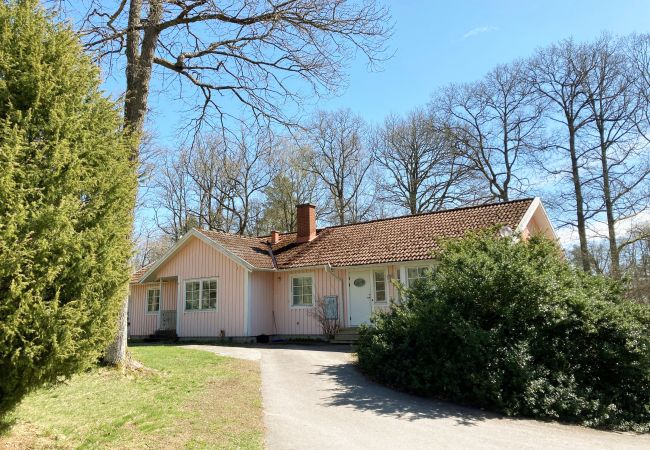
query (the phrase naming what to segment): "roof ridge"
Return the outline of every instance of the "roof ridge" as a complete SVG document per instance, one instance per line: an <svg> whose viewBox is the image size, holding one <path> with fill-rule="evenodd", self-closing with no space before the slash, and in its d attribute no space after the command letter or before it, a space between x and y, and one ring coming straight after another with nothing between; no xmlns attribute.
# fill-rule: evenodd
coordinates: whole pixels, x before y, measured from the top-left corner
<svg viewBox="0 0 650 450"><path fill-rule="evenodd" d="M340 225L333 225L319 228L316 230L322 232L328 229L362 225L366 224L407 218L412 217L418 217L456 211L474 209L487 207L504 205L514 203L529 201L533 201L535 197L524 198L499 202L487 203L476 205L462 206L413 214L408 214L397 216L374 219L365 221ZM225 235L243 238L258 239L270 238L271 234L257 235L242 235L237 233L233 233L220 230L206 230L198 227L194 227L199 232L220 233ZM295 231L287 232L277 233L284 236L297 233Z"/></svg>
<svg viewBox="0 0 650 450"><path fill-rule="evenodd" d="M221 234L226 236L230 236L238 238L247 239L258 239L262 238L259 236L247 235L243 235L238 233L234 233L221 230L207 230L202 228L196 227L192 228L202 233L207 235L209 233L217 234Z"/></svg>
<svg viewBox="0 0 650 450"><path fill-rule="evenodd" d="M279 235L285 235L294 234L297 232L293 231L288 231L290 232L278 232ZM271 234L265 234L263 235L254 236L261 239L263 238L267 238L271 237Z"/></svg>
<svg viewBox="0 0 650 450"><path fill-rule="evenodd" d="M528 197L525 198L500 202L489 203L477 205L463 206L434 211L390 217L374 219L366 221L339 225L335 225L324 227L322 230L345 227L362 225L366 224L407 218L414 217L418 217L431 215L462 210L475 209L493 206L497 206L528 201L533 201L536 197Z"/></svg>
<svg viewBox="0 0 650 450"><path fill-rule="evenodd" d="M243 235L218 230L192 229L179 242L184 242L192 236L214 243L217 250L223 249L226 255L242 261L256 269L293 268L329 263L339 266L358 264L374 264L430 258L430 251L435 248L437 237L453 238L462 236L468 230L480 229L497 223L508 224L514 228L531 209L537 198L531 197L509 201L457 207L417 214L390 217L351 224L320 228L315 239L304 243L295 242L296 233L284 233L276 248L268 242L268 237ZM150 267L157 267L158 262L143 269L151 271Z"/></svg>

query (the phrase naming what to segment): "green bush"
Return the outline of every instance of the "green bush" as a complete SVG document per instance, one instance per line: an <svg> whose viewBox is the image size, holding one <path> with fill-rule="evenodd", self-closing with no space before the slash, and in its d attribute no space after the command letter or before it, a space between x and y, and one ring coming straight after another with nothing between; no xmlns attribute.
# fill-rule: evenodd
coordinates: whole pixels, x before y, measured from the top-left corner
<svg viewBox="0 0 650 450"><path fill-rule="evenodd" d="M99 89L99 71L84 53L75 35L69 28L54 24L34 0L0 2L0 416L32 389L83 369L95 362L112 338L121 301L125 298L129 272L131 213L134 201L135 173L129 159L129 147L121 135L121 115L114 103L104 98Z"/></svg>
<svg viewBox="0 0 650 450"><path fill-rule="evenodd" d="M587 275L570 268L554 243L539 237L517 243L509 238L494 238L492 234L480 234L445 243L436 270L424 281L403 293L408 300L373 319L374 326L362 329L358 350L360 368L372 378L401 389L496 410L507 414L560 420L605 428L645 430L650 429L650 308L623 299L619 285L604 278Z"/></svg>

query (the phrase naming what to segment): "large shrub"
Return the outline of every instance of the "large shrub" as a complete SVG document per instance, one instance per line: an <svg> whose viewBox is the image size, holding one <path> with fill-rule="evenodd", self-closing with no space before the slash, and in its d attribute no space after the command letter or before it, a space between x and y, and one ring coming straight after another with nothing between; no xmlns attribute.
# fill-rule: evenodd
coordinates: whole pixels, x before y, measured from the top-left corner
<svg viewBox="0 0 650 450"><path fill-rule="evenodd" d="M526 242L515 242L510 238L494 238L491 233L446 243L439 257L439 265L429 278L405 293L405 303L373 318L374 326L362 329L358 351L359 363L362 370L376 380L413 392L485 407L508 414L555 419L608 428L648 430L650 422L650 313L648 308L622 299L620 286L601 277L590 276L572 269L552 242L536 237Z"/></svg>
<svg viewBox="0 0 650 450"><path fill-rule="evenodd" d="M98 71L83 51L75 35L66 27L54 24L34 0L0 2L0 415L14 405L31 389L69 375L92 364L111 340L120 304L126 294L130 248L130 227L135 178L126 143L122 138L120 113L113 103L102 96Z"/></svg>

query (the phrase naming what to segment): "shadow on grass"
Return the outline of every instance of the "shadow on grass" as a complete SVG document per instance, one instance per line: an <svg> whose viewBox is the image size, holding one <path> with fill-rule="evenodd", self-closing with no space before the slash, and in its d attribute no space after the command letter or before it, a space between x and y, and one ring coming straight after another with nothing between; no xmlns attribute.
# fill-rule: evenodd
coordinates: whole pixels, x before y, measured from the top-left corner
<svg viewBox="0 0 650 450"><path fill-rule="evenodd" d="M410 421L422 419L448 419L455 420L458 425L471 426L488 419L500 418L500 416L475 409L460 406L440 401L414 396L379 385L369 380L352 364L338 364L332 365L319 366L319 370L313 374L330 378L337 386L329 390L331 395L325 400L327 406L338 406L349 407L362 411L369 411L379 415L389 416Z"/></svg>
<svg viewBox="0 0 650 450"><path fill-rule="evenodd" d="M13 418L5 417L0 416L0 436L6 435L15 424L17 419Z"/></svg>

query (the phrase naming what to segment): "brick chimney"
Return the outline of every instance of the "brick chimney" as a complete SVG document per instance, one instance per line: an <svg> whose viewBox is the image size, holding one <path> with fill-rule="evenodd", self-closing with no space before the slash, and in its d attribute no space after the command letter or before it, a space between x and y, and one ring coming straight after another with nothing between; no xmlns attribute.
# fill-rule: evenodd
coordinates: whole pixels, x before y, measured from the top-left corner
<svg viewBox="0 0 650 450"><path fill-rule="evenodd" d="M311 204L302 204L297 206L297 242L300 243L308 242L312 240L316 237L316 229L315 206Z"/></svg>
<svg viewBox="0 0 650 450"><path fill-rule="evenodd" d="M273 245L278 243L280 239L280 235L278 231L274 230L272 230L270 234L270 243L273 244Z"/></svg>

